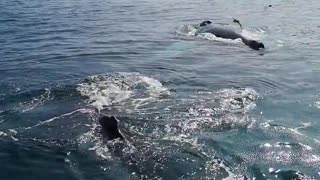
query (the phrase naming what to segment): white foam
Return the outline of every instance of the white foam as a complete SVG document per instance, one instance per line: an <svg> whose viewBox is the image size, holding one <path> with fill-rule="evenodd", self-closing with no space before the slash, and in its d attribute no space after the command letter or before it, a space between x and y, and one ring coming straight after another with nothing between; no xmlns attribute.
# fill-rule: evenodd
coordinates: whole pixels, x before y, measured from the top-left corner
<svg viewBox="0 0 320 180"><path fill-rule="evenodd" d="M14 135L16 135L18 132L17 131L13 129L8 129L10 130L8 131Z"/></svg>
<svg viewBox="0 0 320 180"><path fill-rule="evenodd" d="M133 104L135 109L146 104L160 100L160 96L165 94L169 94L169 90L162 85L158 80L135 73L117 73L113 74L109 74L90 76L87 80L79 84L78 85L77 89L81 94L81 95L89 98L88 103L96 108L100 110L112 105L129 105Z"/></svg>
<svg viewBox="0 0 320 180"><path fill-rule="evenodd" d="M318 101L314 103L315 107L319 108L320 110L320 101Z"/></svg>
<svg viewBox="0 0 320 180"><path fill-rule="evenodd" d="M220 103L222 108L225 110L232 110L243 109L244 112L248 112L255 108L256 107L256 103L255 102L258 97L258 96L257 92L253 89L249 88L245 88L241 89L224 89L220 91L217 92L217 94L221 99Z"/></svg>
<svg viewBox="0 0 320 180"><path fill-rule="evenodd" d="M182 143L187 143L191 145L195 148L200 148L201 146L202 145L198 143L198 139L196 138L191 138L188 136L184 134L178 134L180 135L172 136L166 136L161 139L166 140L181 142Z"/></svg>
<svg viewBox="0 0 320 180"><path fill-rule="evenodd" d="M7 133L0 131L0 137L3 136L7 136Z"/></svg>
<svg viewBox="0 0 320 180"><path fill-rule="evenodd" d="M274 172L274 169L272 168L270 168L268 169L269 173Z"/></svg>
<svg viewBox="0 0 320 180"><path fill-rule="evenodd" d="M221 169L221 168L225 170L227 173L227 177L221 178L224 180L239 180L244 179L243 175L236 174L232 172L232 171L229 167L225 165L223 161L218 161L218 160L213 158L213 159L206 162L206 166L205 169L207 173L208 174L210 175L215 174L219 174L219 172ZM212 178L208 178L210 179L214 178L215 180L216 178L217 177L212 177ZM211 156L210 158L212 158Z"/></svg>
<svg viewBox="0 0 320 180"><path fill-rule="evenodd" d="M77 112L86 113L92 113L95 111L91 109L78 109L76 110L75 110L71 112L63 114L59 116L48 119L49 120L42 121L35 125L28 127L24 128L26 129L30 129L41 125L46 124L61 118L67 116L69 116Z"/></svg>
<svg viewBox="0 0 320 180"><path fill-rule="evenodd" d="M269 148L273 146L272 145L268 143L266 143L262 146Z"/></svg>
<svg viewBox="0 0 320 180"><path fill-rule="evenodd" d="M197 35L198 37L209 40L222 42L232 44L243 44L242 40L239 38L234 40L230 39L221 38L214 35L210 33L201 33Z"/></svg>
<svg viewBox="0 0 320 180"><path fill-rule="evenodd" d="M264 35L265 32L261 30L259 31L255 31L255 32L245 29L243 29L241 33L241 35L249 39L260 40L261 40Z"/></svg>
<svg viewBox="0 0 320 180"><path fill-rule="evenodd" d="M46 88L45 87L45 92L39 96L35 97L33 97L31 101L24 102L20 103L20 107L22 111L22 112L26 112L30 111L36 107L39 106L43 105L44 103L52 99L51 94L51 93L50 89Z"/></svg>
<svg viewBox="0 0 320 180"><path fill-rule="evenodd" d="M195 35L197 31L197 28L196 30L195 25L182 25L184 26L180 26L176 32L178 35L189 36L195 36Z"/></svg>

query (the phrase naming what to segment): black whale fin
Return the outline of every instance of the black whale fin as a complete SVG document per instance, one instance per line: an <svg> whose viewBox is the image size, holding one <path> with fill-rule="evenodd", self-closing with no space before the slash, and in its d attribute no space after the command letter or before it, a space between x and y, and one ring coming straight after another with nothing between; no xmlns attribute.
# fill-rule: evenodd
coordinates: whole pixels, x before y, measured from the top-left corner
<svg viewBox="0 0 320 180"><path fill-rule="evenodd" d="M99 118L99 124L100 124L102 128L102 132L104 136L108 138L108 140L111 140L119 138L122 140L124 140L124 138L120 132L118 126L118 120L113 116L103 116Z"/></svg>
<svg viewBox="0 0 320 180"><path fill-rule="evenodd" d="M243 28L242 29L242 25L239 20L238 20L234 18L233 17L233 22L238 24L240 26L241 32Z"/></svg>

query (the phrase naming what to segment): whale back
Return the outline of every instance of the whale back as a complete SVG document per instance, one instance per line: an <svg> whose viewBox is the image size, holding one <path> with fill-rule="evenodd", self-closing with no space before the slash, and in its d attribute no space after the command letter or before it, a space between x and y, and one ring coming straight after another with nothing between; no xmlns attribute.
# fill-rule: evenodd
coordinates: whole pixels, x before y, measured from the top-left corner
<svg viewBox="0 0 320 180"><path fill-rule="evenodd" d="M264 44L260 42L253 40L248 39L244 37L240 34L230 29L224 27L213 25L205 25L207 26L203 26L199 27L196 33L196 35L200 33L210 33L218 37L226 39L231 39L233 40L238 39L240 38L246 45L255 50L263 49L264 48Z"/></svg>
<svg viewBox="0 0 320 180"><path fill-rule="evenodd" d="M211 25L205 25L207 26L203 26L198 29L197 34L202 33L210 33L216 36L217 37L228 39L232 39L233 40L235 39L242 38L242 36L234 31L230 29L223 27Z"/></svg>

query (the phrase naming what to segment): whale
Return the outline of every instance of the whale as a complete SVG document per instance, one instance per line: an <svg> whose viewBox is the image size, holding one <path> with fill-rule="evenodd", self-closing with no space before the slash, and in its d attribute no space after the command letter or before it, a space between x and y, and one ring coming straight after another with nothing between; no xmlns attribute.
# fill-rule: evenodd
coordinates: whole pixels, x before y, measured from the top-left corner
<svg viewBox="0 0 320 180"><path fill-rule="evenodd" d="M202 21L197 28L195 35L198 35L202 33L210 33L218 37L226 39L230 39L234 40L237 39L241 39L245 45L246 45L255 50L265 49L264 44L255 40L252 40L245 37L231 29L226 28L222 26L216 25L212 25L214 24L210 21Z"/></svg>
<svg viewBox="0 0 320 180"><path fill-rule="evenodd" d="M166 146L165 150L173 150L168 152L162 151L165 149L160 149L158 142L154 145L146 142L146 140L150 141L151 139L140 139L142 136L137 136L126 131L125 126L122 125L131 118L125 117L118 117L106 115L101 115L98 119L103 136L107 141L109 152L123 163L128 168L128 177L131 179L152 179L158 179L159 177L163 177L163 179L179 179L181 175L188 172L194 168L187 166L183 172L176 172L175 170L181 163L174 158L177 157L185 157L185 155L190 155L203 161L205 157L201 154L197 154L192 150L188 151L187 149L180 149L176 151L171 148L176 147L176 145L170 146ZM222 164L220 173L216 176L221 178L228 176L229 167L218 159L216 163L218 165ZM127 148L129 144L131 148ZM162 168L167 166L167 169ZM112 142L109 145L108 142ZM128 149L132 149L129 152ZM185 162L181 162L182 165Z"/></svg>

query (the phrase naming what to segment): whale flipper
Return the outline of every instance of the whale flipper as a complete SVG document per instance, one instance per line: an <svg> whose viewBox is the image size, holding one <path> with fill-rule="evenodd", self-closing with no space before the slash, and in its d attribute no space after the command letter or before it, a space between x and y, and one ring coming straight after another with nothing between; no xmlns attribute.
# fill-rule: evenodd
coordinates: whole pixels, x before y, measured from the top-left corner
<svg viewBox="0 0 320 180"><path fill-rule="evenodd" d="M242 25L239 20L238 20L234 18L233 17L233 22L238 24L240 26L241 32L243 28L242 29Z"/></svg>
<svg viewBox="0 0 320 180"><path fill-rule="evenodd" d="M99 118L99 124L100 124L102 128L102 132L105 137L109 140L117 139L118 138L122 140L124 140L124 138L120 131L119 132L118 120L113 116L103 116Z"/></svg>

